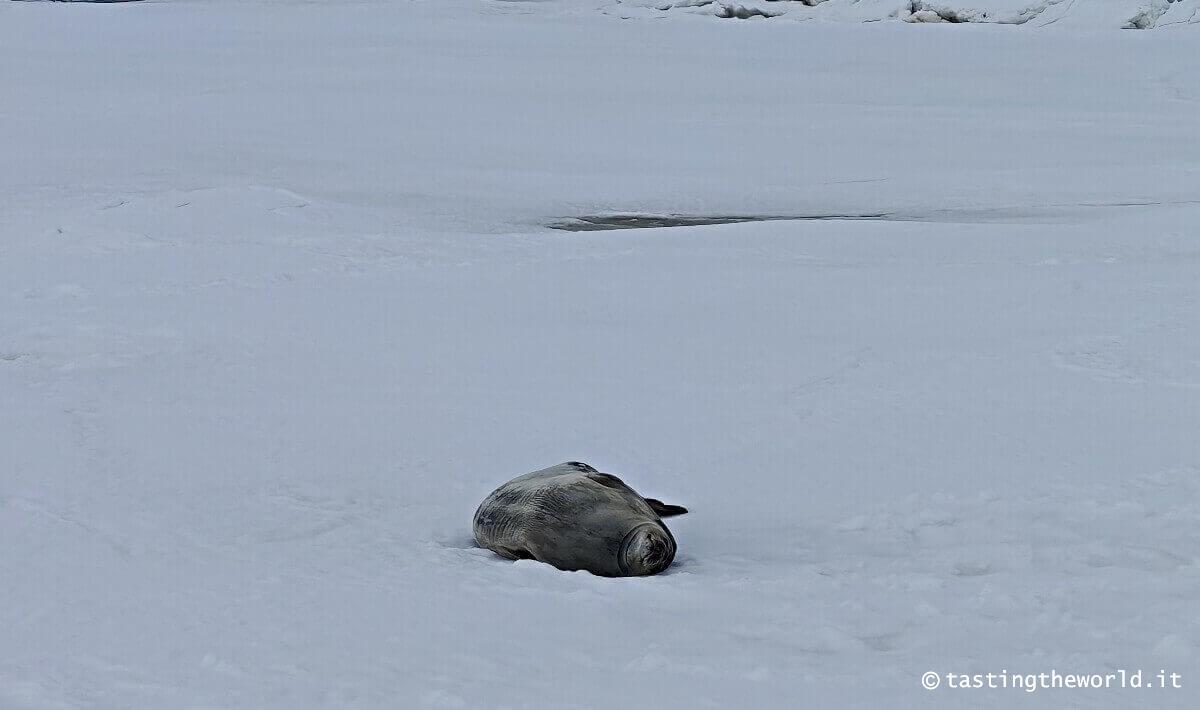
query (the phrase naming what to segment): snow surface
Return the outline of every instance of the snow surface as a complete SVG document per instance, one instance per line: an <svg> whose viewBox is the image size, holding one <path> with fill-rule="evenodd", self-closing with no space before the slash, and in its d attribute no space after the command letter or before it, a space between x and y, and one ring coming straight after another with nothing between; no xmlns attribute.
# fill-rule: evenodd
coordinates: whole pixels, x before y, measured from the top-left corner
<svg viewBox="0 0 1200 710"><path fill-rule="evenodd" d="M1198 707L1200 693L1200 59L1194 27L1121 32L1119 23L1017 25L736 21L624 5L658 21L618 21L615 3L195 1L109 4L0 2L0 709L379 708ZM675 566L661 577L613 580L502 559L471 546L470 518L480 499L509 477L572 458L620 475L638 490L693 511L669 522L680 546ZM1183 689L921 690L922 672L1001 672L1179 672ZM872 220L795 220L600 232L556 232L545 224L611 213L711 215L883 214ZM1075 2L1073 13L1121 19L1144 4Z"/></svg>

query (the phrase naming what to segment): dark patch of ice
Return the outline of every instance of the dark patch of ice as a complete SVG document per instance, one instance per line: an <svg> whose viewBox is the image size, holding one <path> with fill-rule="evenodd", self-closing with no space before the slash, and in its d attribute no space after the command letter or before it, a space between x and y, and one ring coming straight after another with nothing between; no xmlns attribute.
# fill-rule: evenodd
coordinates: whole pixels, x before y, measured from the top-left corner
<svg viewBox="0 0 1200 710"><path fill-rule="evenodd" d="M694 215L672 214L631 214L587 215L550 222L547 226L553 229L573 232L699 226L769 221L836 220L880 220L889 217L887 213L837 214L825 214L793 215Z"/></svg>
<svg viewBox="0 0 1200 710"><path fill-rule="evenodd" d="M544 224L551 229L574 232L685 227L772 221L863 221L961 223L1043 223L1075 218L1098 210L1166 207L1191 204L1200 204L1200 200L1131 200L1107 202L1087 202L1001 207L959 208L930 208L883 212L840 212L797 214L707 214L653 213L602 213L560 218Z"/></svg>

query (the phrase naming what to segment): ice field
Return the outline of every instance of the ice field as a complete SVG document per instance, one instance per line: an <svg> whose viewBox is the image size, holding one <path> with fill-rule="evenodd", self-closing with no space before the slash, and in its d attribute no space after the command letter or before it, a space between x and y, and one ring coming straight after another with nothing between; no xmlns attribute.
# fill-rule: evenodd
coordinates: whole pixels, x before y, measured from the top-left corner
<svg viewBox="0 0 1200 710"><path fill-rule="evenodd" d="M148 710L358 708L1196 708L1200 701L1200 27L1196 0L1049 3L1028 22L916 22L910 2L760 2L780 17L720 18L720 6L629 2L170 0L112 4L0 2L0 708ZM609 579L502 559L471 544L470 518L483 496L510 477L567 460L583 460L691 513L668 521L680 548L673 568L654 578ZM1181 688L922 689L922 673L1109 673L1180 674ZM1019 18L1032 2L931 3L976 18ZM1145 9L1148 29L1121 29Z"/></svg>

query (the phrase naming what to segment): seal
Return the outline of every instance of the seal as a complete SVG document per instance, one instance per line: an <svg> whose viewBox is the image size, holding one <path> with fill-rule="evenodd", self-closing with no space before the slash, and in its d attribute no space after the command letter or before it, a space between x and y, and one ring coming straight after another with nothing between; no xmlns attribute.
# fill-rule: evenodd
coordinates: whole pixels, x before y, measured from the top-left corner
<svg viewBox="0 0 1200 710"><path fill-rule="evenodd" d="M478 545L509 559L534 559L566 571L582 570L609 577L654 575L666 569L674 559L677 543L661 518L686 513L686 508L643 497L618 478L580 462L568 462L513 478L486 497L473 516L473 533Z"/></svg>

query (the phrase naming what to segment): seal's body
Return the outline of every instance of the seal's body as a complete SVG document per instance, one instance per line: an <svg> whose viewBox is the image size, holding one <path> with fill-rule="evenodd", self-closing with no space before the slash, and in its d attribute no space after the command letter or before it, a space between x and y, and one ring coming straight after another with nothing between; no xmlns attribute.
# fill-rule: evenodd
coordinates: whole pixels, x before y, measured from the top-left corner
<svg viewBox="0 0 1200 710"><path fill-rule="evenodd" d="M518 477L500 487L486 498L476 511L473 522L474 537L479 545L509 559L535 559L565 570L585 570L601 576L631 576L656 574L671 565L676 549L675 540L660 518L688 512L683 508L644 498L615 476L599 472L587 464L569 462Z"/></svg>

